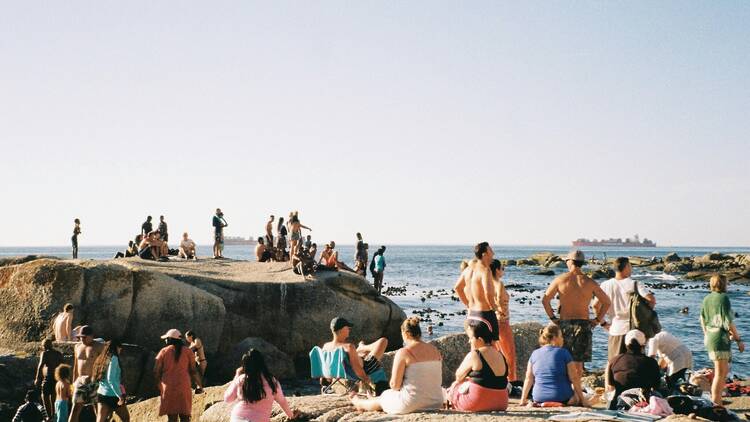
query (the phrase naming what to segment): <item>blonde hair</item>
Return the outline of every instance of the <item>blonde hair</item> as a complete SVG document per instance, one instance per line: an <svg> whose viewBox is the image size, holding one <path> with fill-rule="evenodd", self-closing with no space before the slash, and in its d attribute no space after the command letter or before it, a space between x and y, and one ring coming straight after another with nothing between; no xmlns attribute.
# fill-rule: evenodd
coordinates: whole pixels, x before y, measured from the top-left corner
<svg viewBox="0 0 750 422"><path fill-rule="evenodd" d="M420 325L420 317L410 317L403 322L401 326L401 330L408 338L414 340L420 340L422 335Z"/></svg>
<svg viewBox="0 0 750 422"><path fill-rule="evenodd" d="M552 344L553 340L561 335L561 331L558 325L550 323L541 330L540 331L539 339L538 340L541 347L547 345Z"/></svg>
<svg viewBox="0 0 750 422"><path fill-rule="evenodd" d="M465 259L461 261L460 266L460 271L463 272L469 265L469 261Z"/></svg>
<svg viewBox="0 0 750 422"><path fill-rule="evenodd" d="M709 285L710 285L710 290L714 292L718 292L722 293L726 292L727 286L727 277L722 274L716 274L711 277Z"/></svg>

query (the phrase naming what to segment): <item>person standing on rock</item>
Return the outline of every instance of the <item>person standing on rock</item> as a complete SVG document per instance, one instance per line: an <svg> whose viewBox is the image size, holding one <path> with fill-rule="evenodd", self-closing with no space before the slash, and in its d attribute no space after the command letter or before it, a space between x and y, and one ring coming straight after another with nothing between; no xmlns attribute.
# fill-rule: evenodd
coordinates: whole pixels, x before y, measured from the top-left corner
<svg viewBox="0 0 750 422"><path fill-rule="evenodd" d="M481 323L487 324L491 329L494 347L500 347L497 343L499 340L499 327L497 315L496 294L495 286L491 266L494 259L494 252L488 242L481 242L475 246L474 251L476 261L466 269L471 268L471 272L467 279L469 298L468 320L471 325L475 325Z"/></svg>
<svg viewBox="0 0 750 422"><path fill-rule="evenodd" d="M207 366L207 361L204 348L202 341L192 330L188 330L185 334L186 339L189 343L188 348L194 353L195 359L196 364L200 375L203 379L205 377L205 373Z"/></svg>
<svg viewBox="0 0 750 422"><path fill-rule="evenodd" d="M274 215L270 215L269 221L267 222L266 227L266 240L267 244L272 246L274 244L273 227L273 223L275 218Z"/></svg>
<svg viewBox="0 0 750 422"><path fill-rule="evenodd" d="M192 410L191 378L197 387L195 393L202 394L202 382L197 371L193 354L184 344L181 333L176 329L170 329L161 338L165 340L166 346L160 350L156 357L154 372L156 380L160 393L159 417L167 415L169 422L185 422L190 421Z"/></svg>
<svg viewBox="0 0 750 422"><path fill-rule="evenodd" d="M158 230L161 235L161 237L164 242L168 242L168 228L167 224L163 215L160 216L160 221L158 226Z"/></svg>
<svg viewBox="0 0 750 422"><path fill-rule="evenodd" d="M290 230L291 233L290 254L291 255L295 254L300 245L302 237L302 228L312 231L312 229L302 224L299 219L298 212L295 211L291 214L289 222Z"/></svg>
<svg viewBox="0 0 750 422"><path fill-rule="evenodd" d="M355 250L355 256L354 258L355 262L354 269L356 273L360 275L365 279L367 275L367 263L368 257L367 248L367 244L363 242L361 233L356 233L357 240Z"/></svg>
<svg viewBox="0 0 750 422"><path fill-rule="evenodd" d="M595 281L583 273L581 269L585 262L585 257L582 251L576 250L569 253L565 259L569 272L554 279L546 291L542 299L543 306L550 320L561 328L564 341L564 347L571 353L576 371L574 378L580 383L584 362L590 362L592 357L592 329L602 322L605 314L611 303L608 297ZM590 319L589 306L594 297L599 301L600 305L595 319ZM558 295L560 314L559 318L555 315L551 305L551 300ZM579 390L581 385L576 386Z"/></svg>
<svg viewBox="0 0 750 422"><path fill-rule="evenodd" d="M499 347L507 362L508 368L507 378L512 382L517 380L516 361L516 352L514 336L509 321L510 314L509 303L509 296L502 280L504 273L504 269L500 260L494 259L490 265L493 277L496 294L496 300L495 302L497 309L496 315L498 320Z"/></svg>
<svg viewBox="0 0 750 422"><path fill-rule="evenodd" d="M704 343L710 359L714 364L714 375L711 387L711 398L716 405L723 406L722 395L729 371L732 354L731 343L736 341L739 352L744 352L745 346L734 322L734 316L729 297L726 293L727 285L727 279L725 275L717 274L711 277L709 285L711 291L704 299L702 303L700 321L704 336Z"/></svg>
<svg viewBox="0 0 750 422"><path fill-rule="evenodd" d="M618 257L615 261L615 277L604 282L600 286L612 303L605 312L611 321L603 326L609 332L608 351L608 362L616 356L626 352L624 337L632 328L630 324L630 297L635 287L635 282L631 279L632 267L627 257ZM656 302L654 295L642 285L638 285L639 294L648 300L653 307ZM594 300L594 309L598 309L601 305L598 300Z"/></svg>
<svg viewBox="0 0 750 422"><path fill-rule="evenodd" d="M221 209L217 208L215 216L213 217L212 224L214 228L214 238L213 253L215 259L219 259L223 258L223 248L224 242L223 229L228 226L223 213Z"/></svg>
<svg viewBox="0 0 750 422"><path fill-rule="evenodd" d="M93 379L93 369L95 361L104 348L103 344L95 342L93 338L93 330L88 324L80 327L76 335L80 342L75 346L74 351L73 380L74 379L73 405L70 416L69 422L78 422L82 409L87 406L95 406L98 386Z"/></svg>
<svg viewBox="0 0 750 422"><path fill-rule="evenodd" d="M56 383L55 378L55 370L63 361L63 354L53 348L53 343L51 339L45 339L42 343L42 351L40 355L39 363L36 372L35 381L35 385L41 389L41 398L47 413L52 417L54 416L54 407L55 387Z"/></svg>
<svg viewBox="0 0 750 422"><path fill-rule="evenodd" d="M72 326L74 306L70 303L66 303L64 306L63 311L57 315L53 323L53 331L55 339L59 342L67 342L75 340L72 335Z"/></svg>
<svg viewBox="0 0 750 422"><path fill-rule="evenodd" d="M149 215L144 223L142 224L141 233L144 237L146 236L153 231L152 216Z"/></svg>
<svg viewBox="0 0 750 422"><path fill-rule="evenodd" d="M130 418L125 399L126 399L122 387L122 373L120 360L120 356L122 352L122 343L118 340L111 340L105 344L105 350L96 360L94 366L94 379L98 381L97 398L97 422L108 422L113 413L117 414L122 422L129 422Z"/></svg>
<svg viewBox="0 0 750 422"><path fill-rule="evenodd" d="M376 252L373 256L372 260L370 264L370 270L373 276L373 285L380 295L382 290L383 282L383 278L384 272L386 265L384 254L386 247L382 245Z"/></svg>
<svg viewBox="0 0 750 422"><path fill-rule="evenodd" d="M72 248L72 253L73 259L78 259L78 236L81 234L80 221L77 217L74 220L74 225L73 234L71 238Z"/></svg>

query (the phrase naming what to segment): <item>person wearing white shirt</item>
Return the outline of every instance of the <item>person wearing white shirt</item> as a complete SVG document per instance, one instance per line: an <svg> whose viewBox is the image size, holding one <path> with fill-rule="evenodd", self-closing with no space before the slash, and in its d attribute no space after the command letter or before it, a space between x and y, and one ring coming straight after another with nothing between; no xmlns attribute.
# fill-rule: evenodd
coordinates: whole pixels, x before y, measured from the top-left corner
<svg viewBox="0 0 750 422"><path fill-rule="evenodd" d="M611 305L606 315L610 322L602 324L607 329L609 334L608 349L608 361L620 354L625 352L624 336L634 327L630 327L630 296L634 289L635 282L630 278L632 273L632 267L627 257L620 257L615 260L615 267L616 273L615 277L604 282L600 286L602 289L611 300ZM651 306L655 306L656 301L654 295L639 283L638 288L639 293L650 302ZM596 302L593 309L597 309L600 304Z"/></svg>
<svg viewBox="0 0 750 422"><path fill-rule="evenodd" d="M657 360L661 367L667 367L667 384L671 388L678 384L680 380L686 380L685 375L686 371L692 369L693 365L692 352L673 335L665 331L661 331L648 341L648 356L653 357L659 356Z"/></svg>
<svg viewBox="0 0 750 422"><path fill-rule="evenodd" d="M179 252L179 257L186 259L197 259L196 250L196 245L194 241L190 239L188 234L189 233L185 232L180 243Z"/></svg>

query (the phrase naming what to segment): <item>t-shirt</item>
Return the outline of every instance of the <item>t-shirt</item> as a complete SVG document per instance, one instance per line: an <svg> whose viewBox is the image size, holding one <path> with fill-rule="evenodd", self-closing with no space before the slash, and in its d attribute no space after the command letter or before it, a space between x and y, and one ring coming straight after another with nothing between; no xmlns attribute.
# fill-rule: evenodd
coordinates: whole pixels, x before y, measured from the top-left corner
<svg viewBox="0 0 750 422"><path fill-rule="evenodd" d="M573 395L573 391L567 369L567 364L574 361L568 349L547 345L533 351L529 359L535 379L532 394L534 402L567 402Z"/></svg>
<svg viewBox="0 0 750 422"><path fill-rule="evenodd" d="M609 366L609 378L617 390L622 391L632 388L657 388L660 383L660 369L655 359L641 354L626 352L613 358Z"/></svg>
<svg viewBox="0 0 750 422"><path fill-rule="evenodd" d="M384 258L382 254L378 254L374 259L374 267L376 271L380 273L384 270L385 266L385 262Z"/></svg>
<svg viewBox="0 0 750 422"><path fill-rule="evenodd" d="M611 325L609 329L609 335L615 336L624 335L630 330L630 295L634 289L634 282L631 278L627 278L619 280L613 278L604 282L600 286L612 302L607 314L611 321ZM639 293L643 296L650 294L643 284L639 283L638 286Z"/></svg>
<svg viewBox="0 0 750 422"><path fill-rule="evenodd" d="M187 251L195 248L195 244L193 240L191 239L186 239L188 240L183 240L180 242L180 246L183 250Z"/></svg>
<svg viewBox="0 0 750 422"><path fill-rule="evenodd" d="M648 356L655 356L657 353L662 356L667 356L683 344L674 336L666 331L662 331L649 340L648 345Z"/></svg>
<svg viewBox="0 0 750 422"><path fill-rule="evenodd" d="M223 225L224 226L222 221L218 216L214 216L212 222L212 224L215 230L215 233L222 233L223 229Z"/></svg>
<svg viewBox="0 0 750 422"><path fill-rule="evenodd" d="M18 408L18 409L12 421L15 422L41 422L46 421L48 416L45 409L42 405L38 403L27 402Z"/></svg>

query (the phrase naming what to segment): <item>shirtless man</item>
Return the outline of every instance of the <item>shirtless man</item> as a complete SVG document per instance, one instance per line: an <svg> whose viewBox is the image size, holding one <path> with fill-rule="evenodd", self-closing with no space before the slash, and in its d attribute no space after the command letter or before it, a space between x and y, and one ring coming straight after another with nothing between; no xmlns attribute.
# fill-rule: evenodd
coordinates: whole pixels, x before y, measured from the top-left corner
<svg viewBox="0 0 750 422"><path fill-rule="evenodd" d="M493 343L496 343L499 339L499 328L497 316L496 294L493 275L490 267L494 258L494 252L487 241L475 245L474 252L476 260L466 268L464 275L467 285L464 290L467 294L468 318L470 324L485 323L491 328Z"/></svg>
<svg viewBox="0 0 750 422"><path fill-rule="evenodd" d="M63 312L59 313L56 317L53 324L53 330L56 341L63 342L73 341L72 332L72 323L74 315L73 313L74 307L71 303L66 303L64 306Z"/></svg>
<svg viewBox="0 0 750 422"><path fill-rule="evenodd" d="M581 269L586 260L583 252L576 250L569 253L565 259L569 272L554 279L545 293L542 301L545 311L552 322L558 325L561 329L564 341L564 346L571 353L577 372L573 376L573 380L580 389L580 383L583 372L583 363L591 361L592 353L592 329L601 323L611 303L607 295L594 280L584 274ZM590 303L594 297L598 300L599 305L595 319L590 319L589 310ZM556 317L551 305L551 300L558 295L560 316Z"/></svg>
<svg viewBox="0 0 750 422"><path fill-rule="evenodd" d="M471 277L472 270L468 267L475 265L477 261L476 259L472 259L471 261L467 260L463 260L460 265L460 275L454 287L454 290L458 297L461 302L469 309L472 307L472 303L470 301L470 292L467 285L466 280Z"/></svg>
<svg viewBox="0 0 750 422"><path fill-rule="evenodd" d="M270 261L271 257L270 253L267 249L264 243L264 239L260 236L257 240L257 244L255 250L255 255L258 262L266 262Z"/></svg>
<svg viewBox="0 0 750 422"><path fill-rule="evenodd" d="M388 344L388 340L382 337L370 344L366 344L362 342L356 347L348 341L352 325L349 321L341 317L334 317L330 324L330 328L333 335L333 340L324 344L322 350L331 352L340 347L347 353L350 366L359 379L368 384L370 375L383 366L380 362L382 359ZM388 382L384 381L376 385L376 396L388 388Z"/></svg>
<svg viewBox="0 0 750 422"><path fill-rule="evenodd" d="M274 215L271 215L269 220L266 225L266 241L267 239L269 245L273 245L273 223L275 218Z"/></svg>
<svg viewBox="0 0 750 422"><path fill-rule="evenodd" d="M68 422L78 422L80 414L84 407L95 404L96 400L98 385L91 380L93 373L94 362L104 348L103 344L94 342L93 337L93 331L90 326L86 325L80 327L77 333L80 342L75 346L74 351L73 380L74 380L73 405Z"/></svg>

